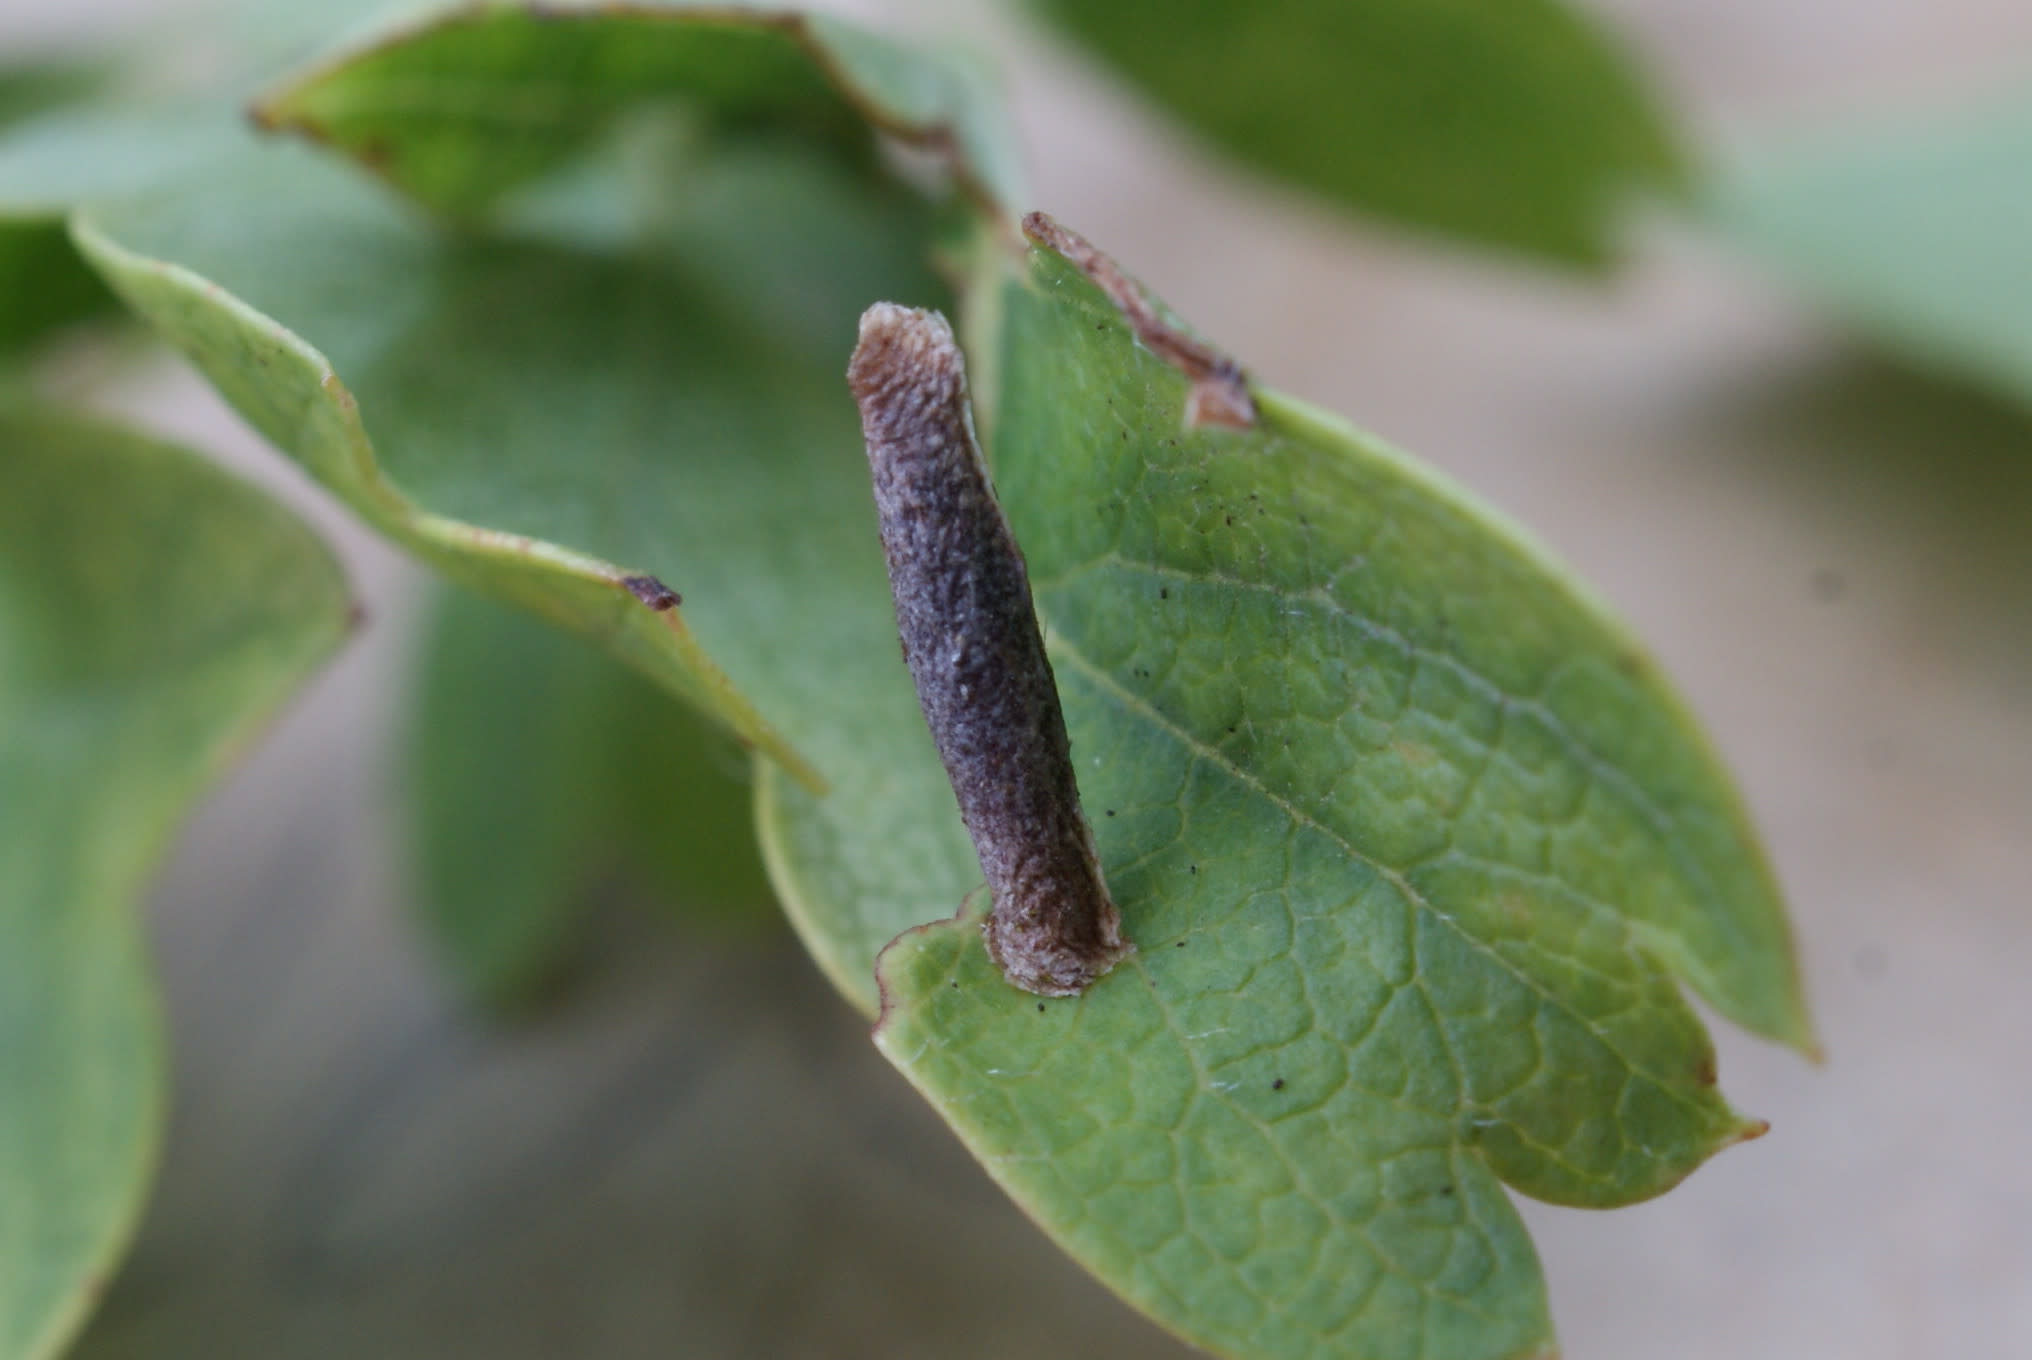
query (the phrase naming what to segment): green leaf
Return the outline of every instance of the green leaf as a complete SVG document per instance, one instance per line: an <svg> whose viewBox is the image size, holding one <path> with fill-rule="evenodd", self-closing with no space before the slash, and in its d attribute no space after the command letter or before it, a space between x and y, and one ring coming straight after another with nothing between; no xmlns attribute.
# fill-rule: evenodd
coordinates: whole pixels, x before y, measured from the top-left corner
<svg viewBox="0 0 2032 1360"><path fill-rule="evenodd" d="M613 129L624 162L649 163L621 196L596 159L581 159L534 183L525 177L591 137L607 105L487 103L477 119L413 82L398 91L420 111L396 128L340 118L348 90L370 114L388 61L416 42L467 78L473 41L506 94L558 87L576 38L538 47L490 38L494 18L518 33L516 16L465 10L388 39L271 97L266 116L399 167L449 165L447 180L398 176L440 206L491 204L507 239L442 238L345 175L284 152L192 164L124 205L114 184L66 184L66 167L118 158L0 156L0 201L111 200L83 216L78 237L131 303L199 364L252 422L384 531L460 581L590 635L784 764L802 781L858 802L943 789L895 652L855 421L838 374L860 309L875 296L938 302L945 292L924 270L927 244L978 252L980 236L870 164L842 129L789 125L781 91L764 100L775 119L701 131L681 110L638 109ZM1008 192L1010 160L978 83L831 21L799 23L661 6L632 16L668 38L695 21L707 40L825 55L819 71L842 85L839 106L889 132L958 149L964 183ZM903 834L925 873L910 922L943 913L973 879L971 849L953 825ZM860 759L854 733L875 715L921 757L898 775ZM872 946L819 962L872 1015ZM682 611L652 615L620 588L634 574L668 579L690 602ZM502 156L496 115L547 129L541 157ZM555 16L553 35L612 16Z"/></svg>
<svg viewBox="0 0 2032 1360"><path fill-rule="evenodd" d="M61 223L0 220L0 300L0 361L4 361L70 324L105 313L113 307L113 298L100 279L78 259Z"/></svg>
<svg viewBox="0 0 2032 1360"><path fill-rule="evenodd" d="M0 361L26 348L54 330L107 308L113 300L100 280L76 258L59 221L13 218L0 210ZM89 91L97 83L97 69L79 63L59 61L0 69L0 130L62 105Z"/></svg>
<svg viewBox="0 0 2032 1360"><path fill-rule="evenodd" d="M1345 1338L1494 1355L1541 1343L1547 1330L1535 1264L1496 1179L1562 1202L1615 1203L1657 1192L1749 1127L1712 1090L1712 1053L1674 978L1750 1027L1803 1042L1805 1027L1776 898L1729 789L1675 703L1618 631L1515 537L1404 461L1321 418L1269 398L1254 432L1179 433L1185 381L1137 346L1083 282L1046 257L1035 281L977 302L1011 360L981 366L1006 504L1031 561L1108 870L1144 955L1078 1001L1046 1009L984 974L973 930L951 923L916 934L889 954L883 1043L1034 1215L1142 1307L1216 1348L1299 1355ZM685 139L681 120L648 193L627 200L564 145L483 176L414 126L382 158L446 207L493 209L494 234L438 234L337 167L281 151L83 213L77 239L123 295L191 357L253 422L386 532L460 580L587 632L758 744L760 817L774 879L825 971L866 1006L875 951L903 928L948 914L979 876L897 653L858 435L839 374L864 302L941 298L918 258L936 211L833 137L749 125ZM623 590L638 573L683 593L683 610L656 611ZM1081 1027L1040 1056L1038 1023ZM1056 1075L1010 1090L1008 1062ZM1256 1075L1283 1110L1247 1106Z"/></svg>
<svg viewBox="0 0 2032 1360"><path fill-rule="evenodd" d="M6 129L0 137L0 356L26 348L61 327L115 310L115 300L98 274L79 257L66 228L67 215L79 204L143 192L244 150L246 138L224 106L182 102L167 104L115 102L50 109Z"/></svg>
<svg viewBox="0 0 2032 1360"><path fill-rule="evenodd" d="M861 304L877 295L937 302L945 294L918 259L931 210L907 191L839 169L809 148L747 139L694 157L684 174L701 214L623 233L588 196L492 239L437 234L342 168L284 150L82 218L78 238L125 298L203 369L249 420L384 531L460 581L589 634L748 737L795 774L813 770L841 800L876 801L896 793L898 776L865 755L861 726L904 732L901 768L942 787L896 648L857 423L840 374ZM965 837L939 835L925 864L932 886L905 923L941 914L973 880ZM774 223L776 273L760 280L715 246L742 220ZM685 596L682 609L652 612L619 585L634 574L655 575ZM846 981L872 1008L871 945ZM807 299L800 323L786 326L771 297Z"/></svg>
<svg viewBox="0 0 2032 1360"><path fill-rule="evenodd" d="M0 409L0 1054L0 1356L50 1356L79 1325L133 1229L157 1150L164 1092L161 1034L135 901L184 809L346 631L344 583L320 542L271 501L186 452L116 431L37 411Z"/></svg>
<svg viewBox="0 0 2032 1360"><path fill-rule="evenodd" d="M1869 128L1849 128L1743 158L1709 185L1706 208L1722 230L1810 298L1863 334L1927 367L1984 382L2022 401L2032 401L2032 271L2026 270L2026 223L2032 220L2032 93L2021 93L1963 111Z"/></svg>
<svg viewBox="0 0 2032 1360"><path fill-rule="evenodd" d="M958 179L983 204L1018 201L1017 157L1012 138L980 76L964 63L940 62L829 16L683 0L643 0L625 7L528 3L443 7L324 61L257 103L255 116L267 127L297 131L353 155L418 199L450 214L471 214L572 157L621 114L651 101L676 99L704 137L755 125L787 126L853 160L867 161L877 132L944 156Z"/></svg>
<svg viewBox="0 0 2032 1360"><path fill-rule="evenodd" d="M653 310L713 315L695 280L651 280L621 252L547 240L459 241L439 237L340 168L272 152L120 208L85 213L77 230L81 247L129 304L199 365L241 413L380 530L458 580L581 630L799 770L808 768L713 664L680 611L651 611L625 585L665 555L652 547L670 527L626 510L684 494L661 455L666 445L713 439L771 442L799 426L801 410L755 409L780 359L730 317L686 335L659 324ZM612 405L601 395L645 388L654 371L673 419L660 422L653 407ZM259 230L218 229L230 210Z"/></svg>
<svg viewBox="0 0 2032 1360"><path fill-rule="evenodd" d="M1649 90L1612 42L1581 14L1553 0L1121 0L1106 4L1035 0L1035 6L1120 75L1222 151L1351 208L1410 227L1572 264L1599 265L1612 256L1614 209L1632 190L1677 191L1683 180L1682 158Z"/></svg>
<svg viewBox="0 0 2032 1360"><path fill-rule="evenodd" d="M1027 559L1103 864L1138 953L1078 999L1043 1002L1002 982L970 916L913 930L883 954L880 1044L1018 1201L1087 1268L1185 1337L1224 1355L1500 1357L1539 1353L1551 1343L1538 1266L1499 1181L1551 1202L1608 1207L1662 1193L1717 1150L1762 1131L1718 1097L1712 1045L1677 982L1756 1033L1810 1045L1781 905L1735 796L1679 704L1625 634L1522 537L1427 471L1319 413L1264 392L1252 429L1182 428L1187 380L1134 340L1115 308L1064 259L1039 248L1027 284L1012 291L995 464L998 488Z"/></svg>
<svg viewBox="0 0 2032 1360"><path fill-rule="evenodd" d="M403 735L404 800L424 922L468 985L487 1000L507 1004L526 998L565 962L595 885L620 862L654 877L657 890L686 911L727 920L772 901L754 844L744 758L642 677L552 628L465 591L449 591L436 607L419 661L414 712Z"/></svg>
<svg viewBox="0 0 2032 1360"><path fill-rule="evenodd" d="M103 80L105 73L97 64L71 57L53 56L43 60L15 61L0 67L0 128L65 105L93 92Z"/></svg>
<svg viewBox="0 0 2032 1360"><path fill-rule="evenodd" d="M206 166L121 209L87 213L77 238L125 299L191 355L252 422L386 533L462 582L591 635L815 786L823 781L811 753L783 735L796 703L762 716L775 656L730 679L753 628L729 626L710 654L691 626L698 610L648 611L626 590L629 578L691 569L692 552L671 542L683 516L656 522L640 508L664 500L702 506L698 489L729 478L759 480L765 463L741 464L736 449L789 458L858 446L850 409L842 409L836 369L860 305L877 292L934 299L943 293L922 262L940 210L865 154L838 155L856 137L871 154L864 117L903 137L957 144L960 180L979 189L998 171L967 158L989 141L986 106L950 107L979 91L953 73L838 24L707 8L651 6L639 12L544 13L546 40L529 43L531 17L511 8L462 9L374 44L267 100L263 116L363 154L389 176L442 207L470 209L522 186L503 238L442 237L339 172L275 150L233 167ZM625 203L609 187L566 193L584 164L566 165L628 101L689 95L678 119L709 123L663 158L653 190ZM769 524L762 575L784 576L776 541L797 532L817 561L853 526L796 510L794 498L754 517ZM530 90L570 90L600 52L639 55L656 78L616 86L628 96L526 100ZM733 114L715 98L730 83L720 58L763 83ZM697 591L692 576L674 582L711 614L748 590ZM709 475L694 478L671 449L718 454ZM378 122L391 72L401 78L396 125ZM841 123L814 126L813 92L826 90ZM810 619L813 637L843 632L848 619L828 612ZM844 478L830 468L808 486L839 501ZM767 53L758 76L733 53ZM610 474L589 479L587 449ZM600 393L641 393L615 406ZM521 130L504 143L501 117Z"/></svg>

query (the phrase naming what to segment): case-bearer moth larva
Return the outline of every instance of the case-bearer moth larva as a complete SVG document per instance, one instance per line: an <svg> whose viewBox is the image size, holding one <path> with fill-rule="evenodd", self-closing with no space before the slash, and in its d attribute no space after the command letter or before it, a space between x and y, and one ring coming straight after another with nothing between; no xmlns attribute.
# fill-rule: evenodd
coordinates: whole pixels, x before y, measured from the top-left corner
<svg viewBox="0 0 2032 1360"><path fill-rule="evenodd" d="M995 497L971 427L963 359L950 327L939 314L883 303L866 311L847 376L860 409L902 646L920 701L992 893L993 905L983 930L990 955L1013 984L1040 995L1076 996L1129 952L1080 805L1057 688L1043 646L1022 557Z"/></svg>

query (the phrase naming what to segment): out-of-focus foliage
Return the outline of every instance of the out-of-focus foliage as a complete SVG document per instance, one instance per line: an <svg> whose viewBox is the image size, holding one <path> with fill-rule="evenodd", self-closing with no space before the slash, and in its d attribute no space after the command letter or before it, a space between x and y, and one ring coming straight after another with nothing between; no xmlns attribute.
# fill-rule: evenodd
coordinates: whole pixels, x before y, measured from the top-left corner
<svg viewBox="0 0 2032 1360"><path fill-rule="evenodd" d="M1320 194L1338 205L1410 227L1571 265L1600 267L1612 258L1617 211L1635 191L1676 193L1683 185L1682 159L1663 113L1626 57L1587 17L1556 0L1030 0L1033 5L1176 118L1237 159Z"/></svg>
<svg viewBox="0 0 2032 1360"><path fill-rule="evenodd" d="M1926 366L1987 384L2032 404L2032 90L1948 115L1842 130L1745 157L1710 186L1709 209L1723 230L1801 292L1865 336Z"/></svg>
<svg viewBox="0 0 2032 1360"><path fill-rule="evenodd" d="M729 918L753 913L773 902L754 843L744 756L730 740L629 669L535 619L461 590L443 594L418 659L414 712L401 731L406 818L420 909L435 938L471 988L492 1002L516 1002L547 981L563 961L594 888L618 870L632 872L687 913Z"/></svg>
<svg viewBox="0 0 2032 1360"><path fill-rule="evenodd" d="M52 1355L75 1329L112 1268L144 1201L162 1120L163 1050L135 900L186 808L344 633L348 606L342 580L320 541L269 499L185 451L59 414L0 405L0 1062L0 1354L9 1360Z"/></svg>

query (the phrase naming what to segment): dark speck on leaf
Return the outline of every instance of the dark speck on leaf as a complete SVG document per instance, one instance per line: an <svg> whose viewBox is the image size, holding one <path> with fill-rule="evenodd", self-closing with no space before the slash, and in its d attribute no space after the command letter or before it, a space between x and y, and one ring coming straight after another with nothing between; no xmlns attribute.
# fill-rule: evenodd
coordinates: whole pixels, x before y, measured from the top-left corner
<svg viewBox="0 0 2032 1360"><path fill-rule="evenodd" d="M1285 1080L1280 1077L1272 1081L1272 1089L1280 1091L1285 1087Z"/></svg>
<svg viewBox="0 0 2032 1360"><path fill-rule="evenodd" d="M1182 939L1176 942L1176 947L1181 948L1186 947L1187 942Z"/></svg>
<svg viewBox="0 0 2032 1360"><path fill-rule="evenodd" d="M1224 517L1224 523L1229 526L1234 525L1234 517L1230 515Z"/></svg>
<svg viewBox="0 0 2032 1360"><path fill-rule="evenodd" d="M683 603L680 595L655 577L646 575L624 577L621 584L643 604L654 611L665 612Z"/></svg>
<svg viewBox="0 0 2032 1360"><path fill-rule="evenodd" d="M1112 809L1108 809L1105 813L1105 816L1112 817L1116 815L1116 811Z"/></svg>
<svg viewBox="0 0 2032 1360"><path fill-rule="evenodd" d="M1046 1004L1042 1002L1039 1002L1036 1008L1039 1013L1044 1013L1046 1010Z"/></svg>

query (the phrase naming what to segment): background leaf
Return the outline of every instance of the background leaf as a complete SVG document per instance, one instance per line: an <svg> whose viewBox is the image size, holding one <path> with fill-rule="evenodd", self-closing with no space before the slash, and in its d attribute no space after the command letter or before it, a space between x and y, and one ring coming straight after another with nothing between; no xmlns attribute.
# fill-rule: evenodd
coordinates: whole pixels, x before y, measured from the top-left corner
<svg viewBox="0 0 2032 1360"><path fill-rule="evenodd" d="M79 204L140 193L245 151L246 136L230 106L204 101L108 101L41 108L0 132L0 300L0 356L29 347L60 327L118 310L116 300L100 276L78 254L65 222Z"/></svg>
<svg viewBox="0 0 2032 1360"><path fill-rule="evenodd" d="M95 425L12 407L0 411L0 1053L0 1353L11 1357L51 1355L76 1327L111 1269L141 1207L159 1136L163 1082L161 1042L134 899L186 805L345 632L346 596L336 568L316 538L272 502L185 452Z"/></svg>
<svg viewBox="0 0 2032 1360"><path fill-rule="evenodd" d="M74 254L59 221L29 217L17 218L0 211L0 360L28 346L53 329L111 307L113 299L99 279ZM91 91L100 73L90 66L67 60L0 68L0 132L23 120L61 106Z"/></svg>
<svg viewBox="0 0 2032 1360"><path fill-rule="evenodd" d="M846 27L675 6L643 15L557 14L545 46L514 39L516 15L466 10L381 42L274 97L265 107L272 121L305 126L380 163L445 170L396 176L440 206L470 207L523 185L501 238L441 237L341 172L278 149L190 172L171 188L90 218L79 239L128 301L195 358L240 410L382 530L461 581L588 633L814 785L825 776L750 700L749 682L768 686L775 656L732 680L691 629L696 610L649 612L625 587L667 559L678 520L651 523L641 506L701 498L664 451L689 440L732 463L734 450L858 449L850 408L840 408L836 364L867 296L942 296L922 260L939 225L936 206L875 163L864 118L934 140L984 141L989 111L952 112L956 77ZM655 185L577 193L570 168L540 185L527 180L592 142L620 105L609 98L481 109L429 99L431 69L518 97L572 72L567 58L651 18L689 59L649 84L675 98L679 78L704 82L675 120L710 125L655 162ZM814 500L761 512L772 547L788 531L811 539L812 560L852 560L822 549L843 482L833 473L812 482ZM727 74L695 58L729 44L772 53L733 124L713 96ZM388 59L409 79L401 128L308 121L339 106L372 112ZM515 117L541 146L525 155L501 148L498 118ZM578 450L596 449L612 477L649 479L587 486ZM811 610L809 638L841 634L845 615ZM837 80L823 127L801 99ZM747 585L714 594L677 581L687 598L741 602ZM618 386L643 395L617 408L595 394ZM529 374L542 373L563 404L538 398ZM616 350L637 355L625 375L607 362ZM967 163L968 183L987 184L988 171ZM247 214L222 230L228 202Z"/></svg>
<svg viewBox="0 0 2032 1360"><path fill-rule="evenodd" d="M1810 1044L1780 904L1735 796L1678 704L1628 638L1526 542L1428 473L1316 413L1266 394L1257 428L1180 430L1187 383L1133 339L1111 304L1055 254L1039 249L1028 285L1010 296L996 482L1028 560L1099 850L1138 954L1078 999L1042 1002L1000 980L969 917L908 933L883 955L880 1044L1011 1193L1077 1258L1152 1315L1216 1353L1250 1357L1367 1354L1497 1357L1537 1354L1551 1339L1535 1257L1497 1179L1553 1202L1607 1207L1662 1193L1716 1150L1761 1131L1716 1094L1713 1047L1674 979L1759 1034Z"/></svg>
<svg viewBox="0 0 2032 1360"><path fill-rule="evenodd" d="M468 986L496 1003L523 1000L568 960L597 883L621 866L647 876L667 902L708 918L732 919L773 903L754 843L745 755L636 673L534 619L464 591L446 591L434 610L416 670L415 709L401 736L405 809L423 919Z"/></svg>
<svg viewBox="0 0 2032 1360"><path fill-rule="evenodd" d="M856 419L839 375L859 311L873 296L942 301L924 256L956 235L937 207L850 148L866 131L773 127L759 116L704 137L685 110L642 109L610 130L622 177L596 153L525 183L569 147L588 147L609 103L513 105L514 92L571 74L560 46L496 45L455 16L336 62L270 100L268 115L349 147L400 151L407 184L442 205L496 204L498 236L439 236L340 169L276 148L85 215L79 239L127 299L200 366L251 421L381 529L460 581L591 635L755 744L806 783L853 802L892 798L899 781L943 789L895 649ZM841 26L813 22L849 95L834 112L937 136L955 79ZM510 100L473 116L403 86L419 110L381 144L363 136L390 60L413 40L463 72L478 53ZM910 921L946 913L973 878L971 849L952 824L901 839L923 871ZM492 114L560 128L535 158L501 157ZM820 964L872 1014L872 946ZM685 595L683 609L653 615L619 586L636 572L659 576ZM868 762L856 734L872 714L921 758ZM346 105L356 95L366 123L307 121ZM990 108L950 115L954 126L984 124ZM443 184L412 169L452 165ZM607 22L592 11L559 24ZM973 183L1003 176L974 166Z"/></svg>
<svg viewBox="0 0 2032 1360"><path fill-rule="evenodd" d="M684 113L706 137L761 123L790 128L856 161L871 155L876 131L945 155L955 175L983 202L1019 200L1017 153L996 104L970 65L933 59L827 15L676 0L649 0L625 7L518 4L442 8L327 60L258 102L256 115L267 127L296 130L351 154L423 202L454 215L479 211L506 191L564 163L624 111L659 98L681 97Z"/></svg>
<svg viewBox="0 0 2032 1360"><path fill-rule="evenodd" d="M0 312L0 362L13 357L67 325L112 311L115 301L101 280L78 258L60 222L0 221L0 298L7 300Z"/></svg>
<svg viewBox="0 0 2032 1360"><path fill-rule="evenodd" d="M1634 190L1677 191L1683 183L1682 161L1666 122L1636 69L1584 15L1552 0L1122 0L1107 4L1033 0L1034 7L1167 111L1229 155L1322 195L1339 206L1475 243L1504 247L1568 264L1599 265L1612 255L1613 210Z"/></svg>
<svg viewBox="0 0 2032 1360"><path fill-rule="evenodd" d="M1710 185L1706 206L1723 231L1828 312L1877 342L1930 368L1979 381L2021 401L2032 402L2032 270L2028 270L2026 225L2032 216L2032 92L2022 92L1969 110L1865 128L1849 128L1743 158Z"/></svg>
<svg viewBox="0 0 2032 1360"><path fill-rule="evenodd" d="M256 424L377 524L451 575L594 635L665 683L724 716L732 693L770 751L795 753L842 802L888 801L909 781L944 789L896 647L855 414L840 375L862 302L877 295L937 302L945 293L918 260L929 210L903 190L842 171L806 148L766 140L740 143L687 165L686 181L716 213L695 238L690 218L633 228L606 210L613 186L488 239L436 235L346 170L289 150L85 218L80 239L120 290ZM784 328L710 243L758 199L800 248L780 251L762 298L780 289L807 299L801 327ZM896 847L920 866L906 923L944 914L973 880L972 850L953 825L904 835ZM640 620L659 633L681 612L687 645L724 668L714 690L622 631ZM620 567L581 568L589 556L655 574L683 592L683 610L657 615L614 588ZM829 973L872 1011L872 944L846 960L820 956ZM863 728L901 734L899 747L869 761Z"/></svg>

